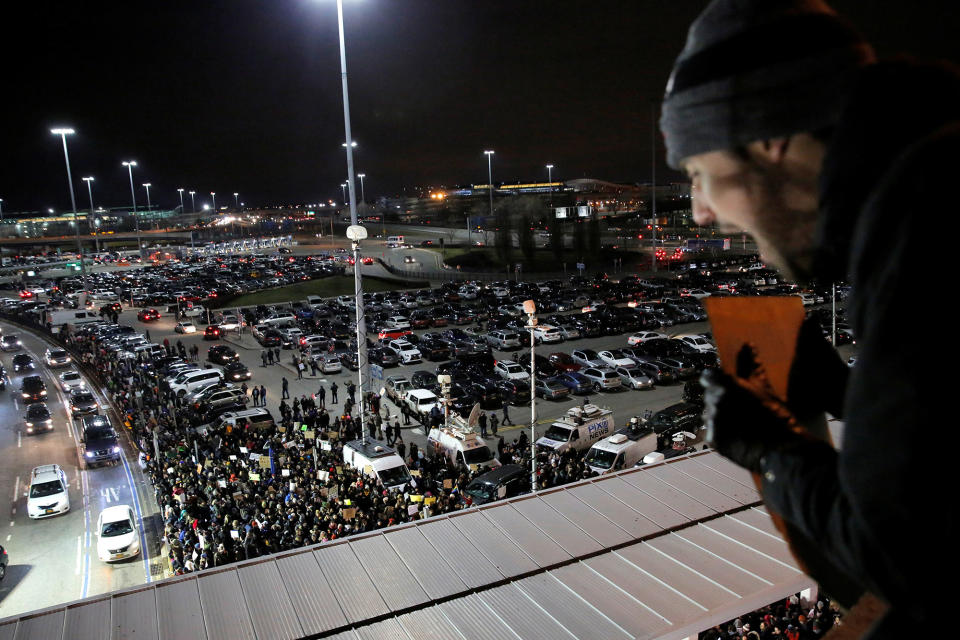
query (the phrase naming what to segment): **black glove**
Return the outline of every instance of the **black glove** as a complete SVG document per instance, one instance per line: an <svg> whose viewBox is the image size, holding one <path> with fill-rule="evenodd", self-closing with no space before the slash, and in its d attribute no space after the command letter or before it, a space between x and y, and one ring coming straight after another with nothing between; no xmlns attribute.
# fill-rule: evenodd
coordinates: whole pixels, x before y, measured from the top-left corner
<svg viewBox="0 0 960 640"><path fill-rule="evenodd" d="M824 337L819 322L811 316L804 321L798 334L795 358L790 371L788 380L787 405L799 421L803 422L826 411L839 419L843 414L843 403L850 371L848 366L843 362L835 348Z"/></svg>
<svg viewBox="0 0 960 640"><path fill-rule="evenodd" d="M797 443L804 438L793 430L794 419L785 406L774 398L762 384L762 371L755 366L753 376L745 376L741 379L735 378L717 369L706 369L699 380L704 389L706 440L721 454L740 466L758 474L761 470L761 460L768 452ZM747 358L738 358L738 364L746 363ZM738 365L738 373L744 370Z"/></svg>

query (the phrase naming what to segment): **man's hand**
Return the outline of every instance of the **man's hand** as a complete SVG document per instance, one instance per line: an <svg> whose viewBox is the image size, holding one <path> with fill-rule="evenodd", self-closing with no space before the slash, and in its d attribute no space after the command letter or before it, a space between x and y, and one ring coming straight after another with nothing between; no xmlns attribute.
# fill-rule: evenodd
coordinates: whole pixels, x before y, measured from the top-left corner
<svg viewBox="0 0 960 640"><path fill-rule="evenodd" d="M802 438L793 429L794 419L784 405L772 397L756 377L742 381L716 369L706 369L699 380L704 388L706 440L723 455L735 463L758 474L761 470L761 460L769 451L783 447Z"/></svg>

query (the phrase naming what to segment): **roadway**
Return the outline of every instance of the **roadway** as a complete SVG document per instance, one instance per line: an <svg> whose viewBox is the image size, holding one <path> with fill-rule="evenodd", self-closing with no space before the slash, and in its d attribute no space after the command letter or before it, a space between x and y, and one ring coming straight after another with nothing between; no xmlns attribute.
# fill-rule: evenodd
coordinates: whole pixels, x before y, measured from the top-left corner
<svg viewBox="0 0 960 640"><path fill-rule="evenodd" d="M8 552L10 561L5 579L0 584L0 618L84 597L144 583L150 580L151 564L156 565L159 554L158 538L153 532L156 526L156 507L149 484L144 482L136 458L123 435L124 450L122 464L81 470L78 465L77 435L70 419L66 396L60 389L58 375L69 368L48 369L42 360L47 345L43 339L2 322L3 335L15 334L21 337L25 352L32 354L37 364L36 371L13 374L10 362L14 353L0 355L9 375L6 391L0 392L0 449L3 453L3 463L0 468L0 496L11 498L9 522L0 533L0 542ZM127 503L146 517L150 534L140 536L146 554L111 565L101 562L97 556L96 520L103 508ZM71 510L66 514L41 520L33 520L27 517L26 498L33 466L58 463L68 476ZM23 430L24 405L18 397L22 377L34 373L43 377L47 387L49 408L54 420L54 431L29 437ZM106 406L102 390L95 390L101 405Z"/></svg>

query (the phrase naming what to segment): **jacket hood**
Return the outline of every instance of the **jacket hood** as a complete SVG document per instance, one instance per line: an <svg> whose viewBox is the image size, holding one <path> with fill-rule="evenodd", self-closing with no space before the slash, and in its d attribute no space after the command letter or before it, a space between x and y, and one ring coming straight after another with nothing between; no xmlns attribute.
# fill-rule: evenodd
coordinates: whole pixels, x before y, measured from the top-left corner
<svg viewBox="0 0 960 640"><path fill-rule="evenodd" d="M846 279L848 258L854 229L860 213L888 170L909 146L947 125L960 121L960 71L946 63L921 63L907 58L874 64L864 69L853 84L826 153L820 179L820 218L816 239L817 252L814 263L814 276L826 282Z"/></svg>

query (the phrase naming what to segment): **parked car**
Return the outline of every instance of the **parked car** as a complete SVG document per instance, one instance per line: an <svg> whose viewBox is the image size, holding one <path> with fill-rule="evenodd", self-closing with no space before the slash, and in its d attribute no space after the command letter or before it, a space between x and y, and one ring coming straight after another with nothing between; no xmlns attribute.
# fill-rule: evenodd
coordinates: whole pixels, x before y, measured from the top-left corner
<svg viewBox="0 0 960 640"><path fill-rule="evenodd" d="M563 399L570 395L572 390L555 378L537 378L535 382L535 392L537 396L544 399L557 400Z"/></svg>
<svg viewBox="0 0 960 640"><path fill-rule="evenodd" d="M615 389L621 387L622 383L619 375L613 369L596 367L587 367L580 372L584 378L590 381L595 392L603 391Z"/></svg>
<svg viewBox="0 0 960 640"><path fill-rule="evenodd" d="M192 322L188 321L182 321L175 324L174 330L176 333L185 334L192 334L197 332L197 328Z"/></svg>

